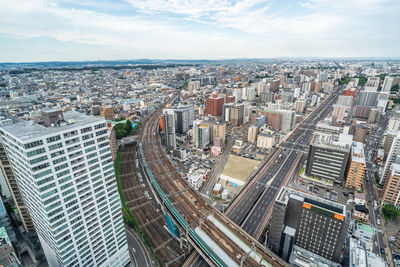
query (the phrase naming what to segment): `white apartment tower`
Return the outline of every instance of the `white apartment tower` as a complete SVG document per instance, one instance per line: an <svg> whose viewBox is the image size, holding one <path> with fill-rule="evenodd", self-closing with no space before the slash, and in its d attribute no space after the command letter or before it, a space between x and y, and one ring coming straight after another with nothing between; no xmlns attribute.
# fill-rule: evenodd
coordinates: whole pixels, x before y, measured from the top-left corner
<svg viewBox="0 0 400 267"><path fill-rule="evenodd" d="M39 124L22 121L0 127L0 131L11 165L30 214L47 259L50 266L124 266L130 261L121 210L121 205L116 183L106 124L104 119L85 115L75 112L68 112L63 115L60 111L45 111L43 115L44 126Z"/></svg>
<svg viewBox="0 0 400 267"><path fill-rule="evenodd" d="M388 174L392 164L395 160L398 155L400 155L400 131L394 138L392 142L392 144L387 157L383 172L382 177L381 175L379 183L382 184L385 182L388 176Z"/></svg>
<svg viewBox="0 0 400 267"><path fill-rule="evenodd" d="M386 92L390 93L392 87L394 82L394 77L386 76L384 80L384 82L382 88L382 92Z"/></svg>

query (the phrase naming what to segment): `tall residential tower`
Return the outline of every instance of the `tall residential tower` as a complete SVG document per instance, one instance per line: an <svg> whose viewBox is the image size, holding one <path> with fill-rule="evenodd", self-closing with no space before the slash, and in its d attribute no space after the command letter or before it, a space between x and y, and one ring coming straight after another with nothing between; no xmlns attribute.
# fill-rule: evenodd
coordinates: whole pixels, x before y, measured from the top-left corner
<svg viewBox="0 0 400 267"><path fill-rule="evenodd" d="M124 225L122 218L120 198L118 194L106 124L104 119L84 115L74 112L70 112L63 114L59 111L43 112L44 125L22 121L1 127L0 131L12 168L41 243L46 257L50 266L125 266L129 261L129 257Z"/></svg>

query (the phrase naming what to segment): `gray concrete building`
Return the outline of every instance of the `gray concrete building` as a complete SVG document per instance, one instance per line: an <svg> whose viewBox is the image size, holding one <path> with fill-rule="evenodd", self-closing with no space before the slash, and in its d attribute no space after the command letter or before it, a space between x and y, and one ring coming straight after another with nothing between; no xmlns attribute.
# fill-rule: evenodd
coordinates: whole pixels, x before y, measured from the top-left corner
<svg viewBox="0 0 400 267"><path fill-rule="evenodd" d="M331 261L338 262L341 255L341 249L346 237L349 220L346 216L346 207L344 205L307 194L296 190L284 187L279 193L273 209L271 223L269 239L268 243L272 250L287 261L289 260L294 245L295 245L318 255Z"/></svg>
<svg viewBox="0 0 400 267"><path fill-rule="evenodd" d="M328 134L316 133L310 145L307 161L306 170L307 176L328 180L339 183L343 183L348 163L352 141L352 136L341 134L337 140L333 135Z"/></svg>

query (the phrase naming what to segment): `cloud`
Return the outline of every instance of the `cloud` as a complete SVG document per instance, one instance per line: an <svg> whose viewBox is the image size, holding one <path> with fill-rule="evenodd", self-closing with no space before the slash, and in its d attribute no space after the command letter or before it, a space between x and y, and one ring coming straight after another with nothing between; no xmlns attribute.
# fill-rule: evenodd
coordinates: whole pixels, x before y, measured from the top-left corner
<svg viewBox="0 0 400 267"><path fill-rule="evenodd" d="M74 0L62 0L58 2L47 0L2 0L0 4L0 34L6 38L18 39L20 43L28 44L32 38L49 38L58 42L57 51L61 51L64 43L72 43L102 48L92 50L97 52L110 50L119 51L119 58L222 58L245 57L306 56L372 56L399 55L396 45L400 40L398 31L399 19L397 15L400 10L399 4L395 1L361 0L346 1L310 0L287 4L282 1L264 0L150 0L146 1L124 0L115 4L119 7L107 13L110 2L101 2L95 10L93 0L78 1ZM132 9L119 13L115 12L125 5ZM79 51L68 51L79 59ZM13 51L6 52L11 55Z"/></svg>

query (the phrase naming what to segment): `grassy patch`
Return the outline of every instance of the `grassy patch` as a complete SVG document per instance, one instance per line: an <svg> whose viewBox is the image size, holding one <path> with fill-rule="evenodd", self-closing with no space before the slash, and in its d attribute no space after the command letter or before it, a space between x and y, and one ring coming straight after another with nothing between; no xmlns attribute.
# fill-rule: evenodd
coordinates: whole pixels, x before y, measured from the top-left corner
<svg viewBox="0 0 400 267"><path fill-rule="evenodd" d="M120 171L121 151L119 150L118 150L116 159L114 163L115 174L117 183L118 190L120 197L122 206L123 216L124 223L134 230L138 235L142 241L150 251L159 264L160 267L161 265L160 261L158 258L146 237L145 236L138 223L134 217L131 212L125 196L123 192L121 176Z"/></svg>

